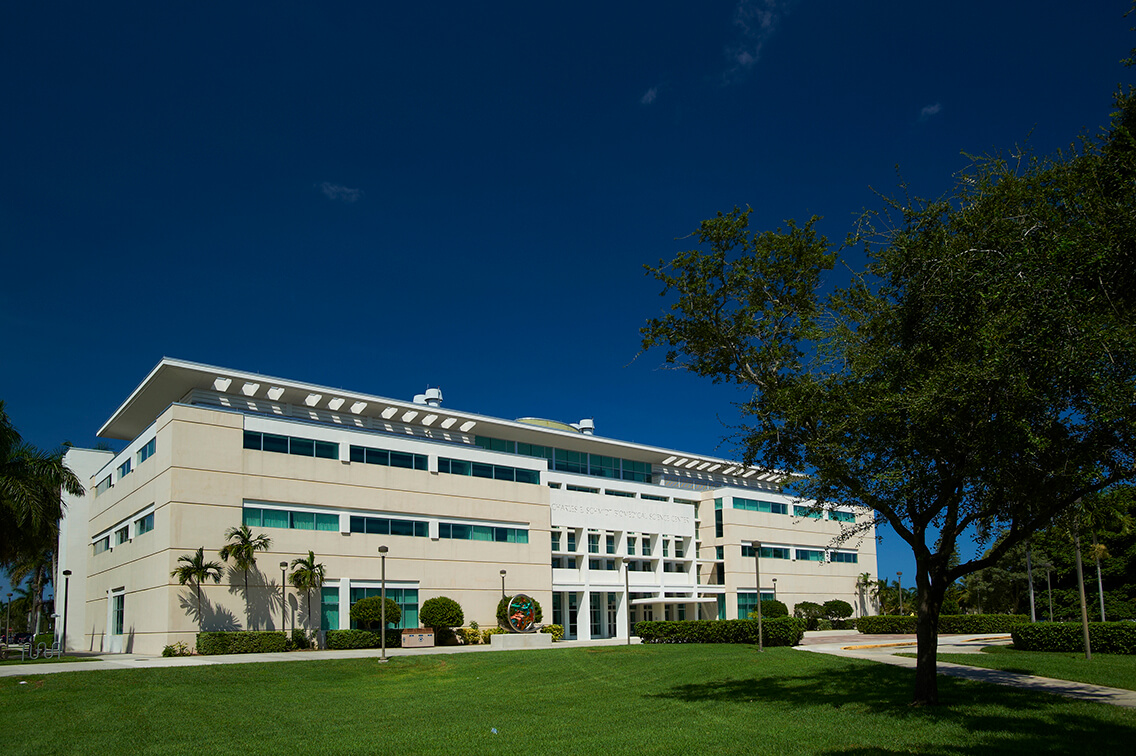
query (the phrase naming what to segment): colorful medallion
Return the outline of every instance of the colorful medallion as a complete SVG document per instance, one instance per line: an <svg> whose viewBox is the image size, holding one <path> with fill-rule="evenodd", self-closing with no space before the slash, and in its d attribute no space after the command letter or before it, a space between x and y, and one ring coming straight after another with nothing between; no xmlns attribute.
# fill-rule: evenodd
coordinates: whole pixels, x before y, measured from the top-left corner
<svg viewBox="0 0 1136 756"><path fill-rule="evenodd" d="M532 598L524 594L516 594L510 601L507 608L507 617L510 628L516 632L533 632L535 621L535 604Z"/></svg>

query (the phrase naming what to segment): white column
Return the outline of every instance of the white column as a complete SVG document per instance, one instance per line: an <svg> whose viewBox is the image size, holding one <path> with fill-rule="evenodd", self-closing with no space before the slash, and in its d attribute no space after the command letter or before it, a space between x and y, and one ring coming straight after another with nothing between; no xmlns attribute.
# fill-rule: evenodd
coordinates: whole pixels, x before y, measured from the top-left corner
<svg viewBox="0 0 1136 756"><path fill-rule="evenodd" d="M341 579L339 583L339 629L344 630L350 629L350 579Z"/></svg>
<svg viewBox="0 0 1136 756"><path fill-rule="evenodd" d="M580 607L578 614L577 640L591 640L591 599L592 593L590 589L586 587L580 594L581 598Z"/></svg>

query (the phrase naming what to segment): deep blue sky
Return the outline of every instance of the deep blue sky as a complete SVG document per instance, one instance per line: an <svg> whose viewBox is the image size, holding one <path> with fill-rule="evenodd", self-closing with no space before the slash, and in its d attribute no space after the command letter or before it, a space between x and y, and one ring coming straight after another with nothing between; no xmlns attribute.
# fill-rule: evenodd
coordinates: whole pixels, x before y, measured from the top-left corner
<svg viewBox="0 0 1136 756"><path fill-rule="evenodd" d="M9 3L0 26L0 260L0 320L4 341L0 396L26 439L40 446L93 445L95 431L162 355L404 398L440 384L449 407L507 417L595 418L599 434L704 453L732 453L721 440L734 416L731 390L660 368L660 354L636 357L639 328L663 303L641 266L689 246L682 238L717 211L751 204L758 228L818 213L830 238L842 241L856 213L896 187L897 167L916 193L935 197L948 189L967 152L984 153L1025 141L1044 154L1106 124L1116 84L1134 79L1118 62L1136 42L1126 0L926 3L823 0L577 3L549 10L530 3L264 3L217 10L190 3ZM879 573L914 572L905 545L885 532Z"/></svg>

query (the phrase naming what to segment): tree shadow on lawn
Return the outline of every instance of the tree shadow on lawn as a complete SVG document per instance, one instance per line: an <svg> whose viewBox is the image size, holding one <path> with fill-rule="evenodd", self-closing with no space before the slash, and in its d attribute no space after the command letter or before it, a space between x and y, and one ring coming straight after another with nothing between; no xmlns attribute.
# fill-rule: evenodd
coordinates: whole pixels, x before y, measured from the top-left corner
<svg viewBox="0 0 1136 756"><path fill-rule="evenodd" d="M966 741L944 746L933 743L913 744L894 749L855 746L825 752L850 756L912 752L956 756L963 754L1064 752L1086 748L1099 753L1128 753L1136 739L1136 725L1114 721L1119 710L1099 709L1100 716L1093 716L1095 705L1025 690L940 676L938 682L941 705L934 707L911 706L914 671L879 664L865 665L851 663L793 676L769 676L678 685L649 697L689 702L713 702L738 705L769 704L790 708L806 718L812 708L842 709L864 715L883 715L894 720L898 730L942 723L961 728L972 734Z"/></svg>

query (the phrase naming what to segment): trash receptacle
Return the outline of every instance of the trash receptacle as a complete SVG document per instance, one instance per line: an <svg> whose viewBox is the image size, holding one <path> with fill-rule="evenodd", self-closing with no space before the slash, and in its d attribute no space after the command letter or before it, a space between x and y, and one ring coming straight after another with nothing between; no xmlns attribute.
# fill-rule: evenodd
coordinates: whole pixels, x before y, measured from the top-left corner
<svg viewBox="0 0 1136 756"><path fill-rule="evenodd" d="M434 631L430 628L415 628L402 630L401 639L402 648L429 647L435 646L434 637Z"/></svg>

